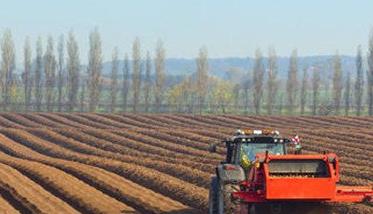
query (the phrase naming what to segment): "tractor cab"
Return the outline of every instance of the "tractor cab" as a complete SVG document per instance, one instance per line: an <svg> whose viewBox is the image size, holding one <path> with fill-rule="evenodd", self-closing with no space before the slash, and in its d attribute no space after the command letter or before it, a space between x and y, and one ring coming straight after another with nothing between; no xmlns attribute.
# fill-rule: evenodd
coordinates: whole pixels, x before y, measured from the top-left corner
<svg viewBox="0 0 373 214"><path fill-rule="evenodd" d="M226 157L226 163L233 164L238 164L246 168L254 162L257 154L264 153L268 152L269 154L278 155L283 155L287 154L289 149L292 141L281 137L278 131L258 130L237 130L234 136L223 142L225 142L227 150ZM298 151L300 148L298 146Z"/></svg>

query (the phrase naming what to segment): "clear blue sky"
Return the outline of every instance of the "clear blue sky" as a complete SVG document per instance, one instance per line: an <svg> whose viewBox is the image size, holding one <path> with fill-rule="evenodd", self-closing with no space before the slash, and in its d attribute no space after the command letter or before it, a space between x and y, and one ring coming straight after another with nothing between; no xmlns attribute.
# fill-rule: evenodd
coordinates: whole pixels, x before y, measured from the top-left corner
<svg viewBox="0 0 373 214"><path fill-rule="evenodd" d="M39 34L45 38L49 35L56 37L73 29L79 42L83 62L85 63L88 49L88 34L96 25L101 32L105 59L109 59L113 47L118 45L122 53L131 51L131 44L136 35L141 39L143 48L152 51L158 38L164 40L168 57L183 57L190 58L196 55L199 47L204 45L208 48L210 57L244 56L252 56L256 48L260 47L266 52L268 47L273 45L281 56L289 55L293 48L298 48L299 55L334 54L337 48L341 54L355 55L357 44L361 44L366 48L370 30L373 25L373 0L317 0L307 1L285 0L183 0L59 0L0 0L0 31L11 28L17 49L17 57L22 59L21 54L24 38L28 35L34 43Z"/></svg>

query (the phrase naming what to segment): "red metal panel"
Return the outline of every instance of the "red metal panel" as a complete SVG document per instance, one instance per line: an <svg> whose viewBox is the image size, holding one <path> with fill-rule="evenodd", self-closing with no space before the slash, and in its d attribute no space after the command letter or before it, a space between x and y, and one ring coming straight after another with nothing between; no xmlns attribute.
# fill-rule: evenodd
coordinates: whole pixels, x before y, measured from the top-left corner
<svg viewBox="0 0 373 214"><path fill-rule="evenodd" d="M266 199L271 200L307 200L311 199L318 200L332 200L335 196L336 188L335 181L330 178L268 178L266 181Z"/></svg>

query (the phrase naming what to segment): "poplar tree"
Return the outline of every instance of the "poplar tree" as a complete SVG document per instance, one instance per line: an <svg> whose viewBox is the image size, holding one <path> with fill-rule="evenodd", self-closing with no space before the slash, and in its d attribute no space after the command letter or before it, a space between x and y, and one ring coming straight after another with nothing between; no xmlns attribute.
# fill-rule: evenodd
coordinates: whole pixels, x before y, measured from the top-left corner
<svg viewBox="0 0 373 214"><path fill-rule="evenodd" d="M1 52L2 56L1 67L1 80L4 110L8 110L8 108L12 101L11 93L11 89L13 81L13 73L15 69L15 50L11 31L8 29L4 31L3 36L1 43Z"/></svg>
<svg viewBox="0 0 373 214"><path fill-rule="evenodd" d="M348 116L349 114L351 102L350 100L351 98L351 80L350 73L349 70L345 79L345 83L344 98L345 112L345 116Z"/></svg>
<svg viewBox="0 0 373 214"><path fill-rule="evenodd" d="M42 97L43 99L42 88L43 83L42 85L43 59L42 40L40 36L37 41L36 47L36 51L35 74L34 73L35 79L35 84L34 82L35 90L35 95L36 111L41 111Z"/></svg>
<svg viewBox="0 0 373 214"><path fill-rule="evenodd" d="M255 111L255 114L258 115L260 114L262 97L263 95L263 83L265 70L264 69L263 59L261 51L258 49L257 48L255 56L256 54L253 76L253 82L254 88L253 95L253 99Z"/></svg>
<svg viewBox="0 0 373 214"><path fill-rule="evenodd" d="M130 71L129 65L129 61L128 56L126 53L124 59L123 74L122 91L123 107L123 111L125 112L127 111L128 103L129 83L130 85L129 78L129 69Z"/></svg>
<svg viewBox="0 0 373 214"><path fill-rule="evenodd" d="M78 111L83 112L85 111L85 102L86 86L87 84L85 80L82 80L80 94L80 110Z"/></svg>
<svg viewBox="0 0 373 214"><path fill-rule="evenodd" d="M77 99L79 87L79 78L80 68L79 49L74 35L72 31L70 31L67 42L67 63L66 67L67 71L67 109L69 112L73 111L77 104Z"/></svg>
<svg viewBox="0 0 373 214"><path fill-rule="evenodd" d="M49 37L48 40L46 50L44 57L44 63L45 83L46 101L47 111L49 112L53 111L53 103L54 97L53 99L54 94L55 82L56 62L55 56L54 54L53 41L52 37Z"/></svg>
<svg viewBox="0 0 373 214"><path fill-rule="evenodd" d="M163 47L163 43L160 39L157 44L156 50L155 63L155 103L156 111L159 112L161 104L162 104L164 91L165 71L165 50Z"/></svg>
<svg viewBox="0 0 373 214"><path fill-rule="evenodd" d="M369 44L369 48L367 56L368 57L367 62L368 60L368 65L367 76L368 80L367 85L368 103L368 113L371 117L373 114L373 30L370 34Z"/></svg>
<svg viewBox="0 0 373 214"><path fill-rule="evenodd" d="M150 99L151 83L151 59L150 54L151 53L147 52L146 61L145 75L144 88L144 96L145 112L148 112L149 110Z"/></svg>
<svg viewBox="0 0 373 214"><path fill-rule="evenodd" d="M24 71L23 76L24 90L25 106L25 110L28 111L30 110L31 97L32 87L31 68L31 49L29 37L27 37L25 41L24 48Z"/></svg>
<svg viewBox="0 0 373 214"><path fill-rule="evenodd" d="M308 78L307 69L304 69L303 72L302 84L301 89L300 101L301 109L301 114L302 116L305 112L305 109L307 100L307 96Z"/></svg>
<svg viewBox="0 0 373 214"><path fill-rule="evenodd" d="M133 70L132 71L132 82L133 100L133 112L137 113L138 107L140 94L141 84L141 65L140 46L140 41L137 37L133 43L132 52L133 67L132 65Z"/></svg>
<svg viewBox="0 0 373 214"><path fill-rule="evenodd" d="M360 44L358 47L356 59L356 72L355 91L355 97L356 111L356 115L359 116L361 115L362 108L363 92L364 85L363 68L363 63L361 47Z"/></svg>
<svg viewBox="0 0 373 214"><path fill-rule="evenodd" d="M118 87L118 69L119 65L118 56L118 47L114 48L112 55L112 61L111 78L110 91L111 101L110 108L110 112L115 112L115 108L117 99Z"/></svg>
<svg viewBox="0 0 373 214"><path fill-rule="evenodd" d="M297 54L297 50L293 50L290 58L288 74L287 85L287 99L288 113L291 114L294 112L294 108L296 103L296 96L298 89L298 82L297 77L298 69Z"/></svg>
<svg viewBox="0 0 373 214"><path fill-rule="evenodd" d="M273 111L273 107L275 106L275 102L278 92L278 84L277 75L278 71L277 58L275 50L272 48L269 49L268 69L268 73L267 86L268 90L267 99L267 111L268 115L272 115Z"/></svg>
<svg viewBox="0 0 373 214"><path fill-rule="evenodd" d="M313 115L316 115L317 113L317 107L319 104L319 98L320 80L320 73L319 68L315 68L315 67L311 70L313 71L312 82L312 111Z"/></svg>
<svg viewBox="0 0 373 214"><path fill-rule="evenodd" d="M102 84L101 79L102 65L102 55L101 40L99 32L97 28L95 28L95 30L91 32L89 37L90 45L89 55L88 72L88 82L89 104L89 112L95 112L99 103L99 101L101 90Z"/></svg>
<svg viewBox="0 0 373 214"><path fill-rule="evenodd" d="M333 79L333 95L334 107L336 114L339 114L340 108L341 99L342 93L342 69L341 60L338 54L339 53L337 53L334 58L333 66L334 70Z"/></svg>
<svg viewBox="0 0 373 214"><path fill-rule="evenodd" d="M199 51L199 55L197 59L196 58L197 72L196 88L197 96L197 104L199 109L199 113L202 114L202 112L206 97L207 93L208 85L208 53L206 48L202 47Z"/></svg>
<svg viewBox="0 0 373 214"><path fill-rule="evenodd" d="M58 61L57 68L58 72L57 83L58 96L57 94L58 111L60 112L62 111L63 99L63 88L65 83L64 78L65 78L64 69L64 37L62 34L59 39L58 46Z"/></svg>

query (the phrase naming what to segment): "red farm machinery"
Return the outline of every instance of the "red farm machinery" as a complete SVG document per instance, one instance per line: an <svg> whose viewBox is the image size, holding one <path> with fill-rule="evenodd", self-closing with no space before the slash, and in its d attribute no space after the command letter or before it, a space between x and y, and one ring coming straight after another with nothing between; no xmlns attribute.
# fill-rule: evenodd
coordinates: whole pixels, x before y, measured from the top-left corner
<svg viewBox="0 0 373 214"><path fill-rule="evenodd" d="M230 213L251 214L316 213L325 214L330 213L328 203L339 202L356 202L371 201L373 196L373 188L368 186L341 186L337 184L340 178L339 169L339 160L336 154L332 153L316 154L301 154L301 148L298 136L292 139L282 138L278 131L254 130L238 130L234 136L228 140L224 141L227 149L226 160L216 167L216 176L212 177L209 199L209 214L226 214ZM210 146L210 152L216 152L216 144Z"/></svg>

